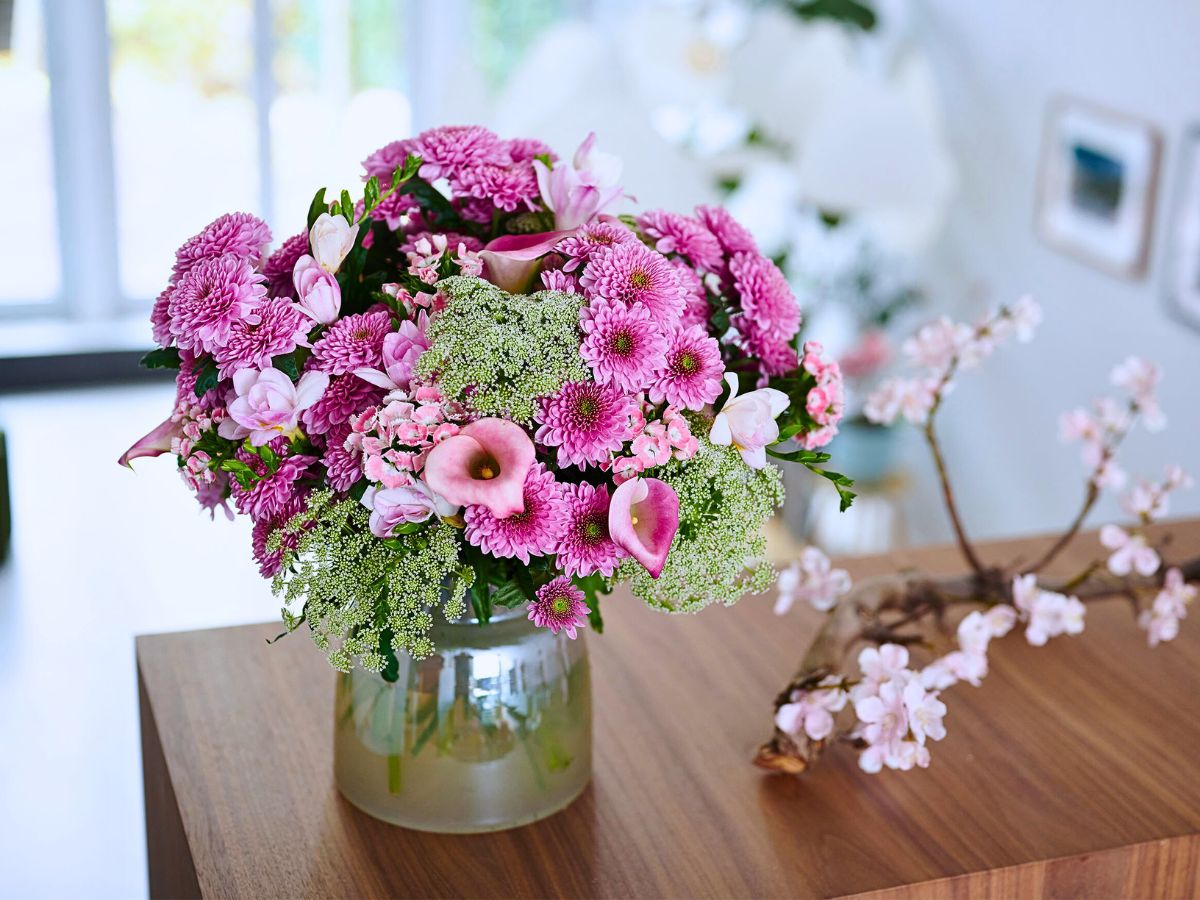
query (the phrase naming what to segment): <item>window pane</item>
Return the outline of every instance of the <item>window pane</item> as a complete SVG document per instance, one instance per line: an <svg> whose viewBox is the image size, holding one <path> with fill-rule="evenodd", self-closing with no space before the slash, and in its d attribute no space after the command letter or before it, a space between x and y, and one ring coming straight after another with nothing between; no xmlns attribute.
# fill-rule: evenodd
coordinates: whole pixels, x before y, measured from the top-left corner
<svg viewBox="0 0 1200 900"><path fill-rule="evenodd" d="M511 0L505 3L496 3L491 0L470 0L472 55L489 85L501 86L546 28L568 17L576 5L568 0Z"/></svg>
<svg viewBox="0 0 1200 900"><path fill-rule="evenodd" d="M309 204L317 188L348 189L355 194L362 175L361 161L380 146L411 133L403 17L405 4L387 0L274 0L272 5L275 52L273 62L276 95L270 111L274 218L280 240L302 229Z"/></svg>
<svg viewBox="0 0 1200 900"><path fill-rule="evenodd" d="M3 100L3 113L0 117L0 145L3 149L5 175L10 191L19 190L21 214L0 216L0 270L6 274L0 281L0 306L50 301L60 292L60 267L53 173L54 156L51 137L49 81L46 70L42 10L40 0L17 0L12 11L12 29L7 46L0 45L0 96Z"/></svg>
<svg viewBox="0 0 1200 900"><path fill-rule="evenodd" d="M126 296L148 300L160 291L169 273L175 247L223 212L242 210L261 215L255 110L251 89L253 69L253 20L250 0L108 0L114 152L117 187L121 285Z"/></svg>

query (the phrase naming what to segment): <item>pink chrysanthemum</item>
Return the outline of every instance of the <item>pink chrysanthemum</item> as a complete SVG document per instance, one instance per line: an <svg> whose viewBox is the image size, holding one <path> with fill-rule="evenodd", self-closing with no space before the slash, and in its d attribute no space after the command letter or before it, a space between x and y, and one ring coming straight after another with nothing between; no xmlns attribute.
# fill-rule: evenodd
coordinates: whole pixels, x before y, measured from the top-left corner
<svg viewBox="0 0 1200 900"><path fill-rule="evenodd" d="M323 396L313 405L302 412L301 420L308 434L327 434L334 426L346 423L352 415L378 403L386 393L384 389L375 386L353 375L332 378Z"/></svg>
<svg viewBox="0 0 1200 900"><path fill-rule="evenodd" d="M465 536L471 544L496 557L515 557L528 564L531 556L551 555L560 541L568 520L569 510L563 488L542 463L534 463L526 477L523 492L525 511L503 519L497 518L483 505L468 506L465 511Z"/></svg>
<svg viewBox="0 0 1200 900"><path fill-rule="evenodd" d="M700 206L696 208L696 215L716 239L726 254L742 252L757 253L757 246L751 233L743 226L724 208L717 206Z"/></svg>
<svg viewBox="0 0 1200 900"><path fill-rule="evenodd" d="M284 548L295 550L299 540L299 534L283 534L281 549L271 552L267 550L266 545L272 533L283 526L292 518L305 510L306 504L303 495L298 494L293 496L275 516L255 522L252 531L252 552L262 577L269 578L275 575L280 569Z"/></svg>
<svg viewBox="0 0 1200 900"><path fill-rule="evenodd" d="M397 191L384 198L371 210L371 218L376 221L382 221L386 223L389 229L394 231L398 229L404 221L404 217L409 216L419 207L419 202L414 195Z"/></svg>
<svg viewBox="0 0 1200 900"><path fill-rule="evenodd" d="M671 406L679 406L696 411L715 401L721 392L724 370L718 342L709 336L703 326L695 325L672 334L665 358L665 365L657 374L649 389L651 402L660 403L665 399Z"/></svg>
<svg viewBox="0 0 1200 900"><path fill-rule="evenodd" d="M496 208L511 212L522 206L530 210L537 209L540 193L535 172L532 166L527 163L511 166L503 166L487 163L462 169L450 182L455 194L466 195L474 198L491 200Z"/></svg>
<svg viewBox="0 0 1200 900"><path fill-rule="evenodd" d="M453 198L452 205L460 217L465 221L481 225L487 225L491 223L495 213L495 205L489 200L467 196Z"/></svg>
<svg viewBox="0 0 1200 900"><path fill-rule="evenodd" d="M799 331L801 318L799 306L784 276L774 262L756 253L735 253L729 263L729 271L740 300L742 312L753 323L760 334L775 340L790 341Z"/></svg>
<svg viewBox="0 0 1200 900"><path fill-rule="evenodd" d="M186 404L199 406L203 410L212 410L223 406L224 391L220 386L206 392L199 399L195 393L195 388L200 372L200 368L195 355L188 350L180 350L180 366L176 380L177 391L176 398L176 405Z"/></svg>
<svg viewBox="0 0 1200 900"><path fill-rule="evenodd" d="M168 302L171 331L179 348L212 352L229 340L234 323L244 319L251 322L266 293L262 275L255 272L249 261L231 253L197 262L171 291Z"/></svg>
<svg viewBox="0 0 1200 900"><path fill-rule="evenodd" d="M347 316L335 322L320 340L313 346L312 365L319 370L331 374L344 374L359 368L382 369L384 339L392 329L391 314L383 308L372 311Z"/></svg>
<svg viewBox="0 0 1200 900"><path fill-rule="evenodd" d="M488 163L506 165L511 161L504 143L491 131L480 126L448 126L426 130L414 140L414 151L422 157L422 165L419 171L420 176L428 181L444 177L452 178L466 169Z"/></svg>
<svg viewBox="0 0 1200 900"><path fill-rule="evenodd" d="M537 139L517 138L505 142L505 148L513 163L531 162L538 157L547 157L553 161L557 161L557 156L549 146Z"/></svg>
<svg viewBox="0 0 1200 900"><path fill-rule="evenodd" d="M609 494L605 486L595 487L585 482L575 485L565 485L565 496L569 506L569 517L566 529L556 550L557 564L567 575L589 575L598 571L607 577L612 575L620 559L626 555L611 539L608 529Z"/></svg>
<svg viewBox="0 0 1200 900"><path fill-rule="evenodd" d="M536 599L528 604L528 618L538 627L548 628L556 636L561 629L572 640L576 639L577 633L576 629L585 625L590 608L585 604L585 595L565 576L558 576L535 592Z"/></svg>
<svg viewBox="0 0 1200 900"><path fill-rule="evenodd" d="M643 305L628 306L611 300L596 300L581 311L581 327L584 333L579 353L592 369L595 380L601 384L612 384L623 390L636 393L644 389L656 371L664 366L667 340Z"/></svg>
<svg viewBox="0 0 1200 900"><path fill-rule="evenodd" d="M593 252L579 281L588 299L603 298L627 304L642 303L660 326L674 326L684 309L684 292L673 266L662 256L638 242L621 244Z"/></svg>
<svg viewBox="0 0 1200 900"><path fill-rule="evenodd" d="M702 279L692 267L683 261L678 259L671 262L683 288L685 306L677 327L687 328L693 325L701 325L707 327L711 313L707 293Z"/></svg>
<svg viewBox="0 0 1200 900"><path fill-rule="evenodd" d="M228 507L229 491L231 481L226 472L221 471L214 473L213 481L191 481L185 476L184 480L193 488L195 497L202 510L209 512L211 520L215 520L215 513L218 508L223 511L228 520L234 521L234 512ZM180 469L182 475L187 470Z"/></svg>
<svg viewBox="0 0 1200 900"><path fill-rule="evenodd" d="M250 515L255 521L277 517L299 493L297 482L305 476L310 466L318 460L314 455L296 455L282 459L274 473L268 475L266 466L258 456L240 448L236 454L237 459L249 466L257 474L264 477L252 482L250 489L243 489L235 479L231 484L232 499L239 512ZM271 446L279 454L285 452L287 440L278 438Z"/></svg>
<svg viewBox="0 0 1200 900"><path fill-rule="evenodd" d="M291 352L304 343L314 324L313 320L304 314L289 300L279 297L267 299L255 311L256 324L241 319L232 325L228 341L214 351L214 357L218 364L220 378L230 378L235 371L246 368L265 368L271 365L272 357Z"/></svg>
<svg viewBox="0 0 1200 900"><path fill-rule="evenodd" d="M543 269L540 276L543 286L547 290L571 294L579 294L578 279L560 269Z"/></svg>
<svg viewBox="0 0 1200 900"><path fill-rule="evenodd" d="M798 354L791 341L772 336L758 329L756 324L742 315L734 316L733 324L739 335L738 344L749 354L758 358L763 376L782 375L795 369L799 364Z"/></svg>
<svg viewBox="0 0 1200 900"><path fill-rule="evenodd" d="M263 267L263 274L267 281L268 295L275 297L296 298L293 274L296 262L303 255L309 253L309 237L306 231L290 237L268 257Z"/></svg>
<svg viewBox="0 0 1200 900"><path fill-rule="evenodd" d="M723 262L722 246L712 232L696 219L663 210L648 211L637 218L638 225L647 236L655 240L655 249L664 254L673 253L685 257L692 265L711 272L719 271Z"/></svg>
<svg viewBox="0 0 1200 900"><path fill-rule="evenodd" d="M417 151L415 139L406 139L394 141L375 151L366 158L362 164L366 173L364 180L372 176L379 178L382 188L390 187L391 180L395 169L402 167L405 163L409 154Z"/></svg>
<svg viewBox="0 0 1200 900"><path fill-rule="evenodd" d="M583 225L572 234L558 242L555 249L567 258L563 266L564 271L573 272L582 264L586 262L594 252L621 244L630 244L639 243L636 235L624 226L608 222L598 221Z"/></svg>
<svg viewBox="0 0 1200 900"><path fill-rule="evenodd" d="M537 441L548 447L557 447L557 463L561 467L573 464L581 468L588 464L604 462L610 453L620 449L630 435L630 417L638 411L635 400L612 385L603 385L592 382L568 382L555 395L543 399L541 408L535 417L540 426L535 435Z"/></svg>
<svg viewBox="0 0 1200 900"><path fill-rule="evenodd" d="M261 220L249 214L238 212L223 215L187 241L177 251L172 280L177 282L200 261L221 256L228 253L257 265L271 241L271 234L267 225Z"/></svg>
<svg viewBox="0 0 1200 900"><path fill-rule="evenodd" d="M169 301L172 288L168 287L158 295L153 305L151 313L152 333L153 340L161 347L169 347L174 339L170 329Z"/></svg>
<svg viewBox="0 0 1200 900"><path fill-rule="evenodd" d="M346 443L352 431L349 421L332 427L326 436L327 443L321 462L326 468L326 483L336 491L347 492L362 477L361 456L358 452L347 448Z"/></svg>

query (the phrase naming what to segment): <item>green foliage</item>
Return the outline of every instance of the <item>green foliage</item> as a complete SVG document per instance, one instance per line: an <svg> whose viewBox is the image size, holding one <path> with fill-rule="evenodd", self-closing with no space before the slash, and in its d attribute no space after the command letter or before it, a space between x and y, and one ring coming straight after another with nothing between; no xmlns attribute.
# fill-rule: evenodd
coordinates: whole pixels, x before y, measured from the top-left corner
<svg viewBox="0 0 1200 900"><path fill-rule="evenodd" d="M329 205L325 198L325 188L321 188L316 192L308 210L306 231L310 231L320 215L329 211Z"/></svg>
<svg viewBox="0 0 1200 900"><path fill-rule="evenodd" d="M576 576L571 580L584 594L590 611L588 616L590 625L595 633L599 634L603 633L603 620L600 608L600 597L609 595L612 590L612 582L597 572L587 576Z"/></svg>
<svg viewBox="0 0 1200 900"><path fill-rule="evenodd" d="M693 612L715 601L731 605L747 592L764 592L775 575L766 557L765 523L783 501L782 480L778 469L769 465L757 471L747 466L734 448L713 445L705 436L708 423L697 416L689 416L700 446L698 454L686 462L672 461L648 473L673 487L680 499L680 526L659 579L652 579L642 566L630 558L623 561L617 571L618 578L628 580L633 593L654 608L670 612Z"/></svg>
<svg viewBox="0 0 1200 900"><path fill-rule="evenodd" d="M871 8L858 0L787 0L787 5L793 12L806 21L818 19L831 20L866 31L872 31L877 23L877 16Z"/></svg>
<svg viewBox="0 0 1200 900"><path fill-rule="evenodd" d="M219 382L218 367L213 357L205 357L195 383L194 390L196 396L201 397L207 392L217 387Z"/></svg>
<svg viewBox="0 0 1200 900"><path fill-rule="evenodd" d="M139 364L143 367L149 369L180 369L180 356L178 348L170 347L168 348L159 348L146 353L141 359Z"/></svg>
<svg viewBox="0 0 1200 900"><path fill-rule="evenodd" d="M800 449L795 451L783 452L767 448L767 453L774 458L802 464L812 472L830 481L838 492L840 503L839 508L842 513L849 509L857 495L850 489L854 484L854 480L842 474L818 467L823 463L828 461L831 457L829 453Z"/></svg>
<svg viewBox="0 0 1200 900"><path fill-rule="evenodd" d="M449 298L446 308L430 325L428 336L431 346L418 360L417 373L424 378L435 374L443 393L464 403L479 416L503 416L526 425L533 420L537 398L553 394L569 381L586 379L587 371L578 352L578 318L583 299L578 295L544 291L531 295L510 295L481 279L458 276L439 281L439 289Z"/></svg>

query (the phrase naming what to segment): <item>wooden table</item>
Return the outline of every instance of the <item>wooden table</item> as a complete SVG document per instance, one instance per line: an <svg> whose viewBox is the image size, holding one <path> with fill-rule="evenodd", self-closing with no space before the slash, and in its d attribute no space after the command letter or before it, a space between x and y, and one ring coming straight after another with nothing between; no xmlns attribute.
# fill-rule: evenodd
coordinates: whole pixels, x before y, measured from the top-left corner
<svg viewBox="0 0 1200 900"><path fill-rule="evenodd" d="M303 634L266 647L278 624L141 637L138 644L151 894L157 895L272 896L832 896L880 890L882 896L1195 896L1200 890L1200 621L1185 621L1179 640L1151 651L1122 600L1089 605L1086 634L1033 649L1016 633L993 646L991 673L980 689L961 684L947 692L949 737L935 746L930 770L865 776L847 750L832 751L802 779L766 775L749 765L756 745L771 733L770 700L793 668L817 619L810 613L776 620L767 597L670 620L619 594L606 604L606 635L590 640L596 713L594 782L569 810L528 827L487 836L451 837L405 831L373 820L341 800L331 780L333 672ZM898 561L946 573L960 569L955 553L944 548L904 554ZM1200 550L1200 521L1175 525L1175 550ZM990 545L988 557L1031 556L1037 541ZM886 571L896 562L875 558L848 563L856 577ZM1087 536L1075 548L1076 563L1100 549Z"/></svg>

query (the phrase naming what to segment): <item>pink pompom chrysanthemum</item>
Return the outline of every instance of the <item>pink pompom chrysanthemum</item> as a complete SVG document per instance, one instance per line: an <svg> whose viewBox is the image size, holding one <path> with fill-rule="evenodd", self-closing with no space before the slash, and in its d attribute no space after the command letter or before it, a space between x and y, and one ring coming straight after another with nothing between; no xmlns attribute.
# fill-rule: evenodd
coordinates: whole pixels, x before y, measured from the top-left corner
<svg viewBox="0 0 1200 900"><path fill-rule="evenodd" d="M540 276L543 286L547 290L571 294L579 294L578 280L574 277L561 269L543 269Z"/></svg>
<svg viewBox="0 0 1200 900"><path fill-rule="evenodd" d="M620 449L630 435L630 418L638 411L635 400L614 386L587 382L568 382L555 395L543 399L541 407L535 417L540 426L535 435L536 440L547 447L557 447L557 461L560 468L573 464L581 468L588 464L603 462L609 453Z"/></svg>
<svg viewBox="0 0 1200 900"><path fill-rule="evenodd" d="M524 512L505 518L497 518L487 507L479 505L468 506L464 512L466 540L486 553L503 558L515 557L528 564L531 556L551 555L559 544L568 521L569 511L563 488L542 463L534 463L526 476L523 490Z"/></svg>
<svg viewBox="0 0 1200 900"><path fill-rule="evenodd" d="M596 487L586 483L565 486L565 495L569 508L569 519L563 536L556 550L557 564L568 575L589 575L598 571L606 577L612 576L619 561L626 555L611 539L608 528L609 493L605 486Z"/></svg>
<svg viewBox="0 0 1200 900"><path fill-rule="evenodd" d="M660 326L674 326L684 308L684 292L673 266L662 256L638 242L621 244L592 252L588 263L579 281L588 299L602 298L630 305L641 302Z"/></svg>
<svg viewBox="0 0 1200 900"><path fill-rule="evenodd" d="M536 599L528 604L528 617L536 626L548 628L555 636L561 630L572 640L576 639L577 633L576 629L585 625L590 608L586 604L584 594L565 576L558 576L536 591Z"/></svg>
<svg viewBox="0 0 1200 900"><path fill-rule="evenodd" d="M257 265L271 241L271 234L267 225L257 217L246 213L238 212L220 216L199 233L186 241L177 251L172 280L178 281L200 261L220 256L228 253Z"/></svg>
<svg viewBox="0 0 1200 900"><path fill-rule="evenodd" d="M664 365L667 340L645 307L638 304L630 307L612 300L597 300L581 311L581 327L584 333L579 355L589 364L597 383L612 384L623 390L636 393L644 389L656 371Z"/></svg>
<svg viewBox="0 0 1200 900"><path fill-rule="evenodd" d="M664 254L673 253L685 257L692 265L710 272L719 271L723 262L722 246L712 232L696 219L663 210L644 212L636 221L644 233L655 241L655 249Z"/></svg>
<svg viewBox="0 0 1200 900"><path fill-rule="evenodd" d="M697 272L684 261L677 259L672 262L684 293L684 310L679 320L678 327L687 328L693 325L700 325L707 328L711 313L708 297L703 281Z"/></svg>
<svg viewBox="0 0 1200 900"><path fill-rule="evenodd" d="M309 455L294 455L282 459L274 473L269 473L265 464L258 456L240 448L235 455L237 459L248 466L259 476L258 480L251 481L248 489L242 487L235 479L231 484L231 495L237 510L243 514L249 514L255 521L277 517L298 494L297 481L304 476L317 457ZM272 449L281 454L286 449L287 440L282 438L272 442Z"/></svg>
<svg viewBox="0 0 1200 900"><path fill-rule="evenodd" d="M240 320L252 321L266 293L262 275L255 272L250 262L233 254L227 254L214 258L204 259L195 264L170 292L168 303L170 330L180 348L213 352L229 340L234 323Z"/></svg>
<svg viewBox="0 0 1200 900"><path fill-rule="evenodd" d="M505 141L504 146L513 163L530 162L539 157L548 158L552 161L557 161L557 156L550 147L540 140L529 138L516 138Z"/></svg>
<svg viewBox="0 0 1200 900"><path fill-rule="evenodd" d="M700 206L696 208L696 215L718 242L726 254L742 252L757 252L757 245L751 233L743 226L724 208L717 206Z"/></svg>
<svg viewBox="0 0 1200 900"><path fill-rule="evenodd" d="M294 550L298 544L300 535L284 533L281 537L281 548L274 551L268 551L266 546L271 534L285 525L294 517L305 510L306 504L303 495L294 495L275 516L255 522L252 531L252 554L259 567L260 574L265 578L270 578L280 570L284 548Z"/></svg>
<svg viewBox="0 0 1200 900"><path fill-rule="evenodd" d="M718 342L709 336L703 326L695 325L672 334L665 358L665 364L650 385L649 396L652 402L661 403L665 399L671 406L679 406L696 411L715 401L721 392L724 370Z"/></svg>
<svg viewBox="0 0 1200 900"><path fill-rule="evenodd" d="M511 161L504 143L491 131L480 126L448 126L430 129L418 135L414 142L413 151L421 155L422 163L419 173L425 180L435 180L442 177L451 178L468 168L487 163L507 164Z"/></svg>
<svg viewBox="0 0 1200 900"><path fill-rule="evenodd" d="M330 378L329 386L319 400L301 413L301 420L308 434L327 434L334 426L346 423L352 415L378 403L387 391L353 375Z"/></svg>
<svg viewBox="0 0 1200 900"><path fill-rule="evenodd" d="M540 194L535 171L529 163L511 166L504 166L487 163L481 165L464 168L450 182L455 193L482 200L490 200L496 208L511 212L522 206L530 210L536 209Z"/></svg>
<svg viewBox="0 0 1200 900"><path fill-rule="evenodd" d="M776 340L790 341L799 330L801 319L799 306L783 274L772 261L756 253L735 253L729 262L729 271L740 300L741 309L746 318L753 322L758 332L766 337Z"/></svg>
<svg viewBox="0 0 1200 900"><path fill-rule="evenodd" d="M623 225L607 222L592 222L579 227L575 232L559 241L555 249L567 258L563 266L563 271L572 272L589 259L592 253L621 244L630 244L639 243L636 235Z"/></svg>
<svg viewBox="0 0 1200 900"><path fill-rule="evenodd" d="M154 302L151 313L152 335L154 341L161 347L168 347L172 344L174 339L170 329L169 301L172 288L168 287L159 294Z"/></svg>
<svg viewBox="0 0 1200 900"><path fill-rule="evenodd" d="M392 331L391 314L383 308L372 311L347 316L335 322L320 340L313 346L312 363L314 367L329 374L344 374L360 368L378 369L382 367L384 338Z"/></svg>
<svg viewBox="0 0 1200 900"><path fill-rule="evenodd" d="M332 427L326 436L327 443L321 462L326 468L326 482L335 491L347 492L363 476L361 453L347 448L347 438L353 433L349 421Z"/></svg>
<svg viewBox="0 0 1200 900"><path fill-rule="evenodd" d="M290 237L268 257L263 266L263 274L267 281L268 292L270 296L296 299L296 293L293 276L296 263L301 256L309 253L309 236L306 231Z"/></svg>
<svg viewBox="0 0 1200 900"><path fill-rule="evenodd" d="M758 358L760 362L760 368L765 376L786 374L796 368L799 362L797 352L790 339L774 337L758 328L756 323L739 314L733 318L733 324L738 332L738 343L747 353Z"/></svg>
<svg viewBox="0 0 1200 900"><path fill-rule="evenodd" d="M305 315L289 300L279 297L267 299L255 311L256 324L241 319L232 325L228 341L213 352L218 365L219 376L223 379L231 377L235 371L246 368L266 368L271 366L272 357L291 352L304 343L315 322Z"/></svg>
<svg viewBox="0 0 1200 900"><path fill-rule="evenodd" d="M391 142L372 153L362 163L366 173L364 180L372 176L378 178L385 187L389 187L395 169L403 167L410 153L417 152L415 140L411 139L404 139Z"/></svg>

